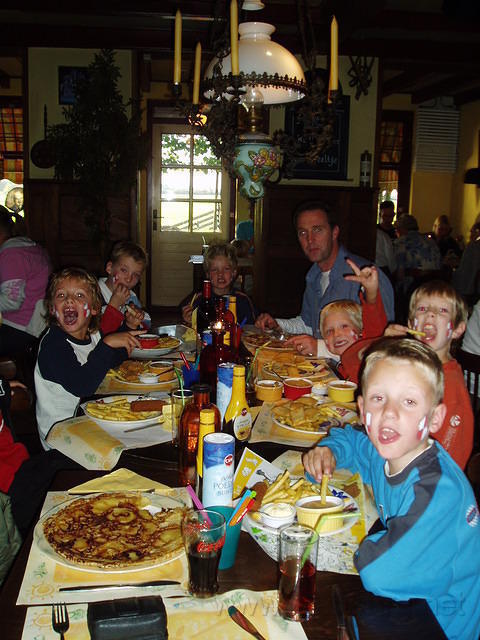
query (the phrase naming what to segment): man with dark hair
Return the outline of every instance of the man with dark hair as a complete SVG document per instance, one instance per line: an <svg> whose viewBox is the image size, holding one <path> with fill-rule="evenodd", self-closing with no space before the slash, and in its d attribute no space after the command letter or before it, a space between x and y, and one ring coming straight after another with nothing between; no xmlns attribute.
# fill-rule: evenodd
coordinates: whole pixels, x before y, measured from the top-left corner
<svg viewBox="0 0 480 640"><path fill-rule="evenodd" d="M26 237L13 237L13 223L10 212L4 207L0 207L0 311L2 315L2 324L0 328L0 355L13 355L24 350L39 334L44 326L42 303L44 297L50 269L50 263L46 251L30 239Z"/></svg>
<svg viewBox="0 0 480 640"><path fill-rule="evenodd" d="M396 235L394 225L393 227L393 222L395 215L394 203L390 200L386 200L381 202L379 206L380 211L379 214L379 222L377 228L381 230L387 234L392 241L396 239Z"/></svg>
<svg viewBox="0 0 480 640"><path fill-rule="evenodd" d="M306 276L306 285L303 298L301 315L291 319L276 319L267 313L261 314L255 324L262 329L271 328L298 334L305 334L305 344L297 345L298 349L306 353L316 353L316 341L310 336L321 337L319 327L319 315L322 308L329 303L343 298L359 302L359 285L344 278L352 273L346 262L347 257L361 267L369 264L367 260L348 251L345 246L339 243L339 235L340 231L337 218L332 208L324 202L312 201L300 205L296 210L293 217L298 239L306 256L313 264ZM394 316L393 288L384 273L379 271L380 291L388 320L393 320Z"/></svg>

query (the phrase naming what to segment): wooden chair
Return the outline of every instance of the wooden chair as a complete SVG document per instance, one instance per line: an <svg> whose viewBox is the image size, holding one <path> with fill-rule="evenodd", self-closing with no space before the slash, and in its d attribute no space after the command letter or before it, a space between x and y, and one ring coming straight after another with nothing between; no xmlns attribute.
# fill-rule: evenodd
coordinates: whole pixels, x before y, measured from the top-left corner
<svg viewBox="0 0 480 640"><path fill-rule="evenodd" d="M455 355L465 374L466 385L470 395L474 417L474 451L480 450L480 399L479 395L480 385L480 355L473 354L459 349Z"/></svg>

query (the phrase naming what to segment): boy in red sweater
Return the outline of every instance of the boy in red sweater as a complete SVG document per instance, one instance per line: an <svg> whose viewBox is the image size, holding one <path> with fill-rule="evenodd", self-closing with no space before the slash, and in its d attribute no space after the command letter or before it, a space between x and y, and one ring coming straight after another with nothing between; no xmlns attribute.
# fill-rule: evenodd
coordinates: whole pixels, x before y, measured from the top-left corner
<svg viewBox="0 0 480 640"><path fill-rule="evenodd" d="M465 469L473 447L474 419L469 396L465 383L462 369L450 353L451 343L462 336L466 328L467 308L462 298L449 283L441 281L431 281L422 285L415 290L410 299L408 327L394 324L387 328L385 335L390 336L404 335L411 330L418 332L414 334L417 339L431 347L437 354L442 362L444 375L444 395L443 402L447 408L447 413L440 430L433 436L448 452L461 468Z"/></svg>

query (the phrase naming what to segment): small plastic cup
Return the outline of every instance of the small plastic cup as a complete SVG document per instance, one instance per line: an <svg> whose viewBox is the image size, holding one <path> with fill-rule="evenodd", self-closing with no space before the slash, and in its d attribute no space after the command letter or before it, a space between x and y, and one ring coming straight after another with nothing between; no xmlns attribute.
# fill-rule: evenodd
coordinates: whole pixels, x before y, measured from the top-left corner
<svg viewBox="0 0 480 640"><path fill-rule="evenodd" d="M234 526L230 526L226 525L226 536L224 545L221 553L219 567L220 570L225 570L230 568L234 565L241 531L242 523L240 522ZM226 506L208 506L209 511L214 511L223 515L227 523L235 508Z"/></svg>
<svg viewBox="0 0 480 640"><path fill-rule="evenodd" d="M182 365L182 372L184 383L185 388L191 389L192 386L200 381L200 372L199 368L195 369L193 367L193 362L190 366L190 369L187 368L186 365Z"/></svg>

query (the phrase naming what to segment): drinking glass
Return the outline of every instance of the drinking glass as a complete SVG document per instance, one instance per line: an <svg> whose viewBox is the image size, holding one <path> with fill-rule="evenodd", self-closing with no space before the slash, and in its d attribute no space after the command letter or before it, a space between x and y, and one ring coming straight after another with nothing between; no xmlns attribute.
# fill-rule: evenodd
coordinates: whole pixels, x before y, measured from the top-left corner
<svg viewBox="0 0 480 640"><path fill-rule="evenodd" d="M193 391L186 389L178 389L170 393L171 401L171 419L172 443L176 446L178 446L178 428L181 415L185 406L193 400Z"/></svg>
<svg viewBox="0 0 480 640"><path fill-rule="evenodd" d="M223 515L211 510L204 509L200 511L189 511L182 520L182 534L188 561L189 571L189 591L194 597L205 598L214 596L218 590L218 569L221 552L225 542L226 522Z"/></svg>
<svg viewBox="0 0 480 640"><path fill-rule="evenodd" d="M312 528L298 524L291 524L280 530L280 540L279 559L280 577L278 591L279 598L278 611L281 616L287 619L298 621L306 621L313 615L315 600L316 563L318 544L318 535Z"/></svg>

